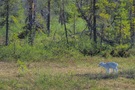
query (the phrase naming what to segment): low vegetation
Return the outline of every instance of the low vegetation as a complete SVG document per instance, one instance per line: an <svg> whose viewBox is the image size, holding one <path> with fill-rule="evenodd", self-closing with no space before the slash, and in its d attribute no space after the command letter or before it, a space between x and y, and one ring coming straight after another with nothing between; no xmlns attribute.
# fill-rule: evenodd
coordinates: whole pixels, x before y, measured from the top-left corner
<svg viewBox="0 0 135 90"><path fill-rule="evenodd" d="M84 58L80 60L76 60L74 59L62 61L62 60L49 61L31 62L26 62L19 60L16 62L0 62L0 89L3 90L18 90L22 89L29 90L64 90L62 89L69 90L115 90L119 89L120 90L132 90L135 88L134 83L135 85L135 68L134 61L135 63L134 57L126 58L109 58L107 59L99 57L84 57ZM104 69L100 67L98 67L98 63L101 61L106 61L104 62L111 61L115 61L119 63L119 73L117 74L106 74Z"/></svg>

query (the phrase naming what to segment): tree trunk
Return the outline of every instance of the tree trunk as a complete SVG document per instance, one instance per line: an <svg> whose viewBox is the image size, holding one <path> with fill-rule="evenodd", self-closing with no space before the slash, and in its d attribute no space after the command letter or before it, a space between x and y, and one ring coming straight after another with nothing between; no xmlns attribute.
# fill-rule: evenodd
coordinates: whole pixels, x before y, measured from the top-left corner
<svg viewBox="0 0 135 90"><path fill-rule="evenodd" d="M47 21L47 25L48 37L50 34L50 1L52 0L48 0L48 10Z"/></svg>
<svg viewBox="0 0 135 90"><path fill-rule="evenodd" d="M134 46L134 42L135 30L135 25L133 25L133 32L132 30L133 36L132 34L133 38L132 36L132 42ZM133 16L135 19L135 0L133 1L134 11L134 16Z"/></svg>
<svg viewBox="0 0 135 90"><path fill-rule="evenodd" d="M8 35L9 31L9 1L7 0L6 5L6 40L5 45L7 46L9 43L9 39Z"/></svg>
<svg viewBox="0 0 135 90"><path fill-rule="evenodd" d="M28 14L29 22L28 26L30 27L28 27L29 31L29 44L32 45L33 45L35 33L36 32L35 27L35 22L36 10L35 12L36 8L35 10L36 6L36 0L28 0L29 6L29 16Z"/></svg>
<svg viewBox="0 0 135 90"><path fill-rule="evenodd" d="M93 0L93 34L94 42L97 43L97 37L96 32L97 34L96 29L96 0Z"/></svg>
<svg viewBox="0 0 135 90"><path fill-rule="evenodd" d="M130 16L130 30L131 36L130 34L131 38L131 48L134 44L134 38L135 34L134 36L135 30L134 31L135 27L135 24L134 26L133 18L135 18L135 0L133 1L133 5L134 9L133 7L134 10L132 10L132 6L131 5Z"/></svg>
<svg viewBox="0 0 135 90"><path fill-rule="evenodd" d="M74 36L76 32L76 16L74 12L74 26L73 24Z"/></svg>
<svg viewBox="0 0 135 90"><path fill-rule="evenodd" d="M65 10L64 6L65 8L64 4L64 0L62 0L62 10L63 16L64 26L66 39L67 45L68 43L68 36L66 24L65 13L64 9Z"/></svg>
<svg viewBox="0 0 135 90"><path fill-rule="evenodd" d="M101 35L104 36L104 24L102 24L101 27ZM101 37L101 40L100 45L102 46L103 41L103 37Z"/></svg>
<svg viewBox="0 0 135 90"><path fill-rule="evenodd" d="M119 40L119 46L122 42L122 37L123 39L122 34L122 17L120 17L120 21L119 32L120 37Z"/></svg>

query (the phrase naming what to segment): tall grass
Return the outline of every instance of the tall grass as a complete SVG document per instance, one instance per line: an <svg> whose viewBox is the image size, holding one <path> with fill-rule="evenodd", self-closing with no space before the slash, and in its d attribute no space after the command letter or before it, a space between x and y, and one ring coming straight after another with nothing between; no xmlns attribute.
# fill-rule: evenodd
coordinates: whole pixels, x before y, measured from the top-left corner
<svg viewBox="0 0 135 90"><path fill-rule="evenodd" d="M89 90L89 89L93 90L97 89L95 90L102 90L100 89L107 90L109 89L105 88L104 89L102 88L98 89L100 88L96 86L97 82L98 81L92 80L88 80L88 79L84 77L80 78L79 77L75 77L72 75L67 74L65 75L59 74L52 76L54 75L50 75L45 74L41 75L37 80L36 82L37 84L35 85L39 86L41 90L85 90L83 89Z"/></svg>

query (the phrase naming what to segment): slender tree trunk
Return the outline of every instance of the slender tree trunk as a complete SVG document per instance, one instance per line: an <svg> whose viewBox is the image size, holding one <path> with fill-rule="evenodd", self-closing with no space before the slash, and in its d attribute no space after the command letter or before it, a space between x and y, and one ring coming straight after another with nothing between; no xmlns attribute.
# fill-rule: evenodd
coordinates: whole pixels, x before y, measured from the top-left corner
<svg viewBox="0 0 135 90"><path fill-rule="evenodd" d="M29 0L29 29L28 27L29 31L29 42L32 46L32 27L33 23L32 18L32 8L33 0Z"/></svg>
<svg viewBox="0 0 135 90"><path fill-rule="evenodd" d="M80 1L80 5L82 8L83 2L83 0Z"/></svg>
<svg viewBox="0 0 135 90"><path fill-rule="evenodd" d="M47 25L48 35L50 35L50 1L52 0L48 0L48 10L47 21Z"/></svg>
<svg viewBox="0 0 135 90"><path fill-rule="evenodd" d="M65 9L64 6L65 8L64 4L64 0L62 0L62 6L63 18L64 24L65 34L67 45L68 43L68 35L67 30L65 17L65 12L64 14L65 10L64 12Z"/></svg>
<svg viewBox="0 0 135 90"><path fill-rule="evenodd" d="M104 24L102 24L101 27L101 36L102 34L100 45L102 46L103 39L104 31Z"/></svg>
<svg viewBox="0 0 135 90"><path fill-rule="evenodd" d="M135 18L135 0L133 0L133 5L134 9L132 14L132 8L131 6L130 15L130 26L131 30L130 28L131 38L131 48L134 44L134 39L135 33L134 35L135 31L135 29L134 31L135 27L134 23L132 19L133 18Z"/></svg>
<svg viewBox="0 0 135 90"><path fill-rule="evenodd" d="M135 25L133 25L133 29L132 34L133 32L132 42L134 46L134 42L135 30ZM133 1L134 11L134 16L133 16L135 19L135 0Z"/></svg>
<svg viewBox="0 0 135 90"><path fill-rule="evenodd" d="M33 0L33 28L32 41L32 45L34 42L34 40L36 32L36 8L37 0Z"/></svg>
<svg viewBox="0 0 135 90"><path fill-rule="evenodd" d="M122 17L120 17L120 21L119 32L120 37L119 42L120 45L122 42L122 37L123 39L122 34Z"/></svg>
<svg viewBox="0 0 135 90"><path fill-rule="evenodd" d="M131 48L134 44L134 27L132 17L133 12L132 14L132 8L131 8L130 12L129 16L130 14L130 36L131 42L130 40Z"/></svg>
<svg viewBox="0 0 135 90"><path fill-rule="evenodd" d="M74 27L73 25L74 35L76 32L76 16L74 12Z"/></svg>
<svg viewBox="0 0 135 90"><path fill-rule="evenodd" d="M9 1L7 0L6 5L6 40L5 45L7 46L9 43L9 36L8 38L9 30Z"/></svg>
<svg viewBox="0 0 135 90"><path fill-rule="evenodd" d="M96 29L96 0L93 0L93 34L94 42L97 43L97 37L96 32L97 34Z"/></svg>
<svg viewBox="0 0 135 90"><path fill-rule="evenodd" d="M29 28L29 44L32 45L33 45L35 33L36 32L35 27L35 22L36 10L35 12L36 4L35 6L36 0L28 0L29 6L29 17L28 15L29 21L28 27L29 25L28 30Z"/></svg>

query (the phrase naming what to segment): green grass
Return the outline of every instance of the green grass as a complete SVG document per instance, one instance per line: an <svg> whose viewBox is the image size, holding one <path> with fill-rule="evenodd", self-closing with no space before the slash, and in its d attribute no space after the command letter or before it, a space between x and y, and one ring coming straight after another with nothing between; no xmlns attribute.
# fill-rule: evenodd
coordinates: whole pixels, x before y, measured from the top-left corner
<svg viewBox="0 0 135 90"><path fill-rule="evenodd" d="M0 62L0 66L1 70L0 75L0 90L118 90L116 89L123 90L132 90L135 88L134 83L135 85L135 61L134 57L126 58L109 58L107 59L99 57L86 57L80 60L71 60L73 59L63 61L59 60L51 61L31 62L16 62L18 63L12 62ZM102 68L98 67L98 63L101 61L106 61L104 62L110 61L114 61L119 63L119 73L117 74L111 74L109 75L105 74L105 70ZM26 69L20 69L20 67L24 67Z"/></svg>

